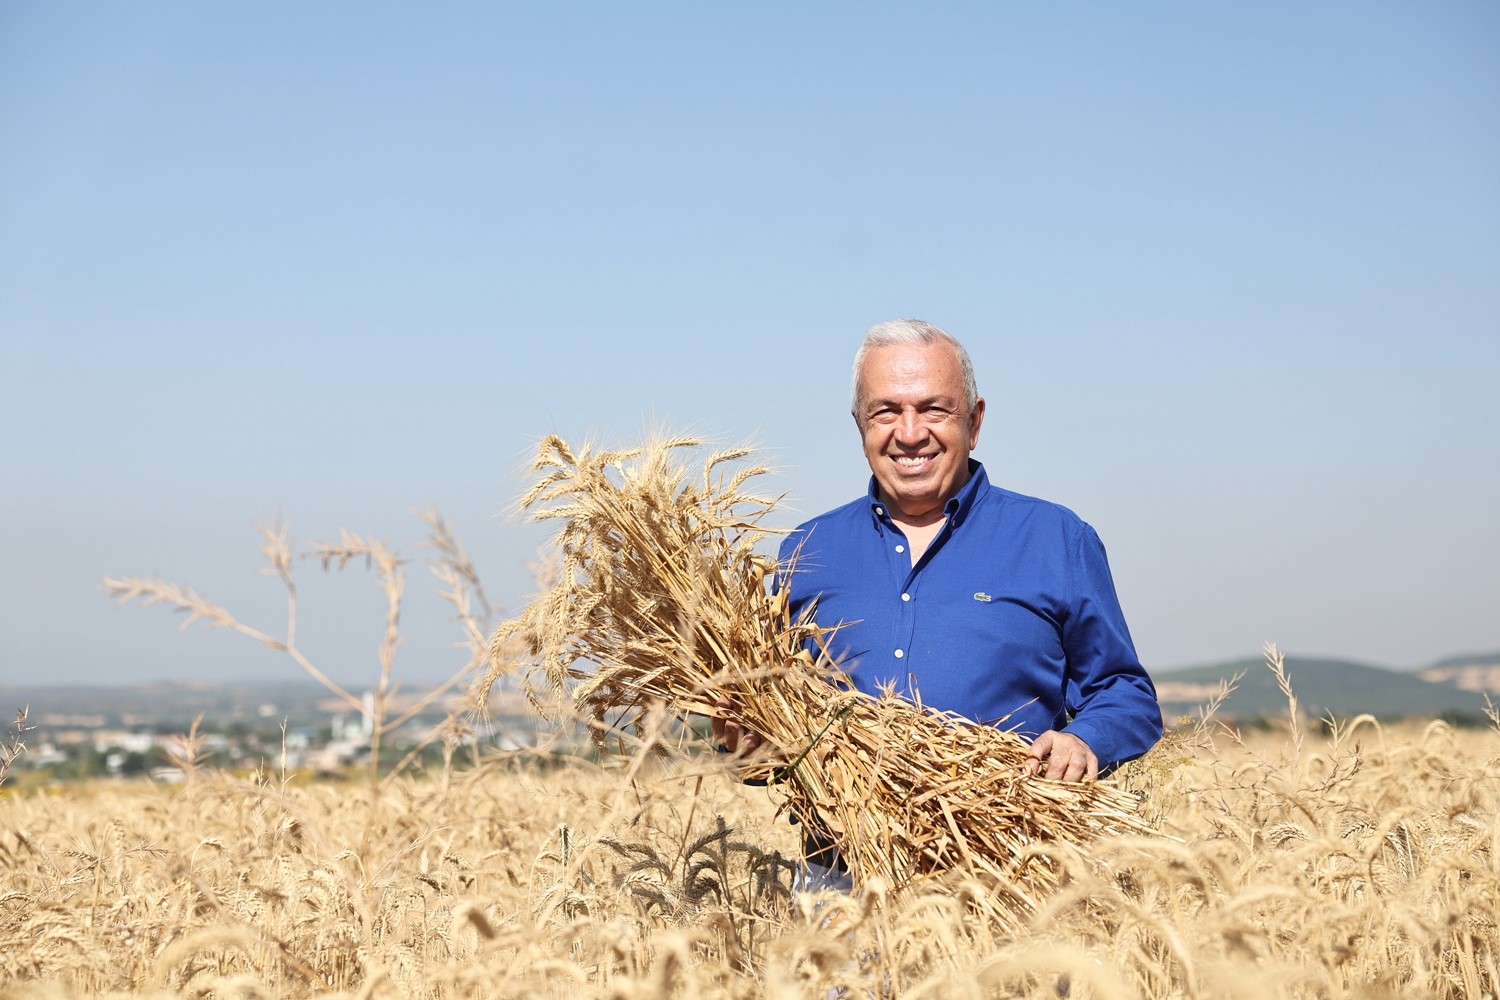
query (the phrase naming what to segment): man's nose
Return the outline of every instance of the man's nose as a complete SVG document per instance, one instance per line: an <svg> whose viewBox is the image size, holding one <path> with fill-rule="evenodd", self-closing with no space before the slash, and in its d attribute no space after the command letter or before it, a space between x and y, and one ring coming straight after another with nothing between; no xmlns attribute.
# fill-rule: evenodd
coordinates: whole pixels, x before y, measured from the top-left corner
<svg viewBox="0 0 1500 1000"><path fill-rule="evenodd" d="M897 439L904 444L913 444L920 443L925 437L925 426L917 413L913 410L906 410L901 413L897 423Z"/></svg>

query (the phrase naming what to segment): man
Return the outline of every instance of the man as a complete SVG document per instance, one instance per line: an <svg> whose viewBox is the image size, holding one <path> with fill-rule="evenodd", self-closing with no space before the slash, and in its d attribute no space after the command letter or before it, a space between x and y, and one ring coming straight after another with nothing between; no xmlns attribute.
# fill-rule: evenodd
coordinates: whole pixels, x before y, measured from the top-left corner
<svg viewBox="0 0 1500 1000"><path fill-rule="evenodd" d="M866 496L806 522L785 540L781 553L793 616L815 600L816 621L826 627L841 624L832 648L856 687L873 695L889 684L928 707L1014 730L1031 741L1030 771L1054 780L1083 781L1146 752L1163 732L1155 691L1133 648L1099 539L1093 529L1064 507L994 487L972 453L986 413L966 350L950 334L922 321L898 320L871 328L855 358L852 411L873 476ZM727 719L714 723L721 742L731 751L748 752L760 741ZM817 884L822 866L840 872L830 845L811 831L805 845Z"/></svg>

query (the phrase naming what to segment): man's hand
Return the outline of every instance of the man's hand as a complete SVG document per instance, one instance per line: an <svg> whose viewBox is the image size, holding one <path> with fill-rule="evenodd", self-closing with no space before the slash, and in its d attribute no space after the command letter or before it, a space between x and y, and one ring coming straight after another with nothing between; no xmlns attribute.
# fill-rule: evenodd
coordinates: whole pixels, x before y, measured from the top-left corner
<svg viewBox="0 0 1500 1000"><path fill-rule="evenodd" d="M712 718L712 731L715 741L730 753L739 756L748 756L760 748L763 742L759 734L741 726L739 722L724 716L732 709L727 699L722 699L716 704L720 712Z"/></svg>
<svg viewBox="0 0 1500 1000"><path fill-rule="evenodd" d="M1050 730L1041 734L1032 744L1025 766L1028 774L1037 775L1045 761L1046 769L1042 776L1050 780L1079 781L1092 781L1098 778L1098 759L1086 743L1074 735L1064 732Z"/></svg>

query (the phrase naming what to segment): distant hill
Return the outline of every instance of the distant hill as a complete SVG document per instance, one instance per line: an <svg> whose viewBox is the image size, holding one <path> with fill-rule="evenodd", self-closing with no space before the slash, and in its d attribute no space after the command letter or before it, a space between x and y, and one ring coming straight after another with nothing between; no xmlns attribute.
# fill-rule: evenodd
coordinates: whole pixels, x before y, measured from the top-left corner
<svg viewBox="0 0 1500 1000"><path fill-rule="evenodd" d="M284 720L292 727L326 724L332 715L351 711L318 685L302 681L283 682L185 682L108 686L0 685L0 720L10 718L18 707L30 706L32 727L147 728L163 731L184 731L201 712L216 726L276 727ZM1366 713L1385 718L1450 716L1483 717L1485 690L1500 704L1500 656L1500 652L1449 657L1415 673L1350 661L1288 656L1285 663L1300 704L1310 718L1330 713L1343 719ZM1286 701L1262 657L1152 673L1167 718L1192 713L1216 694L1220 681L1241 672L1245 675L1218 715L1223 718L1281 717L1286 713ZM491 706L502 715L530 716L530 710L517 695L508 700L502 694ZM423 690L415 686L402 690L400 701L406 704ZM434 705L431 711L441 714L443 705Z"/></svg>
<svg viewBox="0 0 1500 1000"><path fill-rule="evenodd" d="M292 727L323 722L329 714L318 704L331 696L322 686L306 682L264 683L230 683L181 681L112 686L94 685L67 686L42 684L0 685L0 711L12 716L16 708L29 707L32 726L101 728L149 728L174 731L185 731L200 713L216 725L242 724L276 726L285 718Z"/></svg>
<svg viewBox="0 0 1500 1000"><path fill-rule="evenodd" d="M1415 673L1422 679L1435 682L1450 682L1464 690L1490 694L1493 700L1500 702L1500 651L1484 654L1471 654L1446 658Z"/></svg>
<svg viewBox="0 0 1500 1000"><path fill-rule="evenodd" d="M1449 657L1436 661L1430 669L1477 667L1500 667L1500 650L1488 653L1466 654Z"/></svg>
<svg viewBox="0 0 1500 1000"><path fill-rule="evenodd" d="M284 722L291 729L326 726L336 716L354 717L358 713L316 682L296 681L158 682L112 686L96 685L0 684L0 727L9 723L19 708L28 708L30 728L40 731L116 729L183 733L201 713L208 728L276 729ZM519 692L495 690L489 702L493 715L528 717L532 714ZM402 686L389 705L394 713L404 712L430 690L430 685ZM416 718L431 722L442 717L464 692L461 688L429 704ZM357 697L365 692L356 685L350 689Z"/></svg>
<svg viewBox="0 0 1500 1000"><path fill-rule="evenodd" d="M1486 703L1478 690L1463 688L1451 678L1434 679L1351 661L1287 656L1284 665L1303 712L1312 718L1330 713L1342 719L1366 713L1382 718L1423 717L1450 715L1481 717ZM1263 658L1249 658L1220 664L1159 673L1153 675L1167 717L1192 712L1215 694L1221 681L1241 672L1244 676L1219 713L1225 718L1247 718L1285 715L1287 702Z"/></svg>

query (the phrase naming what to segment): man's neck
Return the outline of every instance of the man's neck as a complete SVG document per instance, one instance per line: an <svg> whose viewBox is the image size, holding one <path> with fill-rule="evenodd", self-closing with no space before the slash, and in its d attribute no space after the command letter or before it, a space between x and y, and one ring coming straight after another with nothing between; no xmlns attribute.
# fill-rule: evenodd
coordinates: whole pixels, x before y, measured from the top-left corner
<svg viewBox="0 0 1500 1000"><path fill-rule="evenodd" d="M946 521L945 503L931 510L913 515L899 509L881 493L879 498L892 522L900 528L907 541L911 564L915 566L922 555L941 531Z"/></svg>
<svg viewBox="0 0 1500 1000"><path fill-rule="evenodd" d="M901 527L903 531L924 530L934 525L941 525L946 519L946 514L943 507L939 507L932 511L916 515L910 515L886 504L886 508L892 521Z"/></svg>
<svg viewBox="0 0 1500 1000"><path fill-rule="evenodd" d="M926 509L914 511L902 507L896 503L881 489L876 488L876 498L892 521L905 531L921 531L943 523L946 519L946 500Z"/></svg>
<svg viewBox="0 0 1500 1000"><path fill-rule="evenodd" d="M947 519L940 513L936 520L930 520L922 524L912 524L893 517L893 521L900 527L908 542L911 565L915 565L944 527Z"/></svg>

